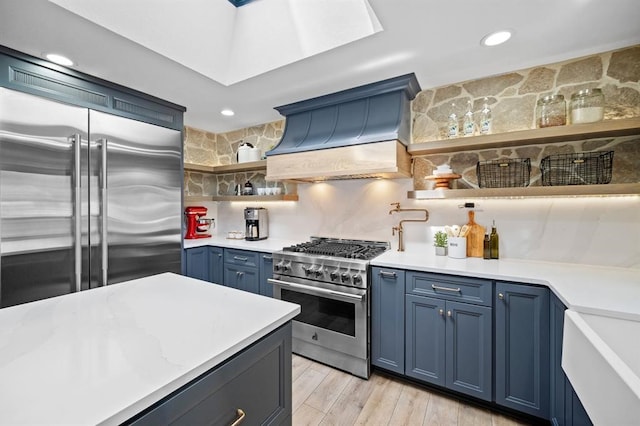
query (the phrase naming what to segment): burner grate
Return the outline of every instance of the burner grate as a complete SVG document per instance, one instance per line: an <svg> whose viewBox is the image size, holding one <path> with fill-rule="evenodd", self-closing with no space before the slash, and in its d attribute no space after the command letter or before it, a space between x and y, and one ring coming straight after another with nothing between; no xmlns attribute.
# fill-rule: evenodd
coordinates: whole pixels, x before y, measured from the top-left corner
<svg viewBox="0 0 640 426"><path fill-rule="evenodd" d="M283 250L308 254L347 258L368 260L380 254L388 249L387 245L383 243L353 241L349 240L340 241L324 239L320 238L307 242L284 248Z"/></svg>

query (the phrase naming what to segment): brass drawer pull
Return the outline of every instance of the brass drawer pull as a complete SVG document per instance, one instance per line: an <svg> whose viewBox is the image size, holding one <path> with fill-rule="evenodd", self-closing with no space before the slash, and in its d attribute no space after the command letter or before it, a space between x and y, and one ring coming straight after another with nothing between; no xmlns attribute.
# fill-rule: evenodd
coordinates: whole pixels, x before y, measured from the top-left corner
<svg viewBox="0 0 640 426"><path fill-rule="evenodd" d="M459 288L453 288L438 286L432 284L432 289L436 291L438 290L445 291L460 293L461 291L462 290L458 287Z"/></svg>
<svg viewBox="0 0 640 426"><path fill-rule="evenodd" d="M240 256L235 256L233 257L235 260L242 261L246 262L248 259L248 257Z"/></svg>
<svg viewBox="0 0 640 426"><path fill-rule="evenodd" d="M396 278L397 276L398 275L394 272L390 272L384 271L381 270L379 273L380 276L386 278Z"/></svg>
<svg viewBox="0 0 640 426"><path fill-rule="evenodd" d="M246 413L241 409L237 409L237 416L238 416L235 421L230 425L233 426L237 426L241 424L244 420L246 416Z"/></svg>

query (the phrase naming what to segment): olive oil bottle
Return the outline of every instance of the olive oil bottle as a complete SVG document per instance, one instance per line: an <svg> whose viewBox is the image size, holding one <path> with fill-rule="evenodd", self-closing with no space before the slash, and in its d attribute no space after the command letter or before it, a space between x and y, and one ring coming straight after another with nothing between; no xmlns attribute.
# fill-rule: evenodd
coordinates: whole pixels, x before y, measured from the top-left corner
<svg viewBox="0 0 640 426"><path fill-rule="evenodd" d="M499 259L499 238L495 224L495 219L493 222L491 233L489 237L490 243L490 258L493 259Z"/></svg>

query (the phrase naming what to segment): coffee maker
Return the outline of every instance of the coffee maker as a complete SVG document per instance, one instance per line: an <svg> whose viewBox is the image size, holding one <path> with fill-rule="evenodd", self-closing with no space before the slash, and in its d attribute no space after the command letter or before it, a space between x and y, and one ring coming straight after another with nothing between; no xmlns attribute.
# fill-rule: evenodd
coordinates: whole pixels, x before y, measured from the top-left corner
<svg viewBox="0 0 640 426"><path fill-rule="evenodd" d="M200 206L193 206L189 207L186 207L184 213L185 217L186 229L185 239L207 238L212 236L208 233L207 232L211 227L213 223L213 219L208 219L204 218L207 212L207 208Z"/></svg>
<svg viewBox="0 0 640 426"><path fill-rule="evenodd" d="M268 236L268 220L267 209L262 207L247 207L244 211L244 216L246 224L245 240L250 241L254 241L266 239Z"/></svg>

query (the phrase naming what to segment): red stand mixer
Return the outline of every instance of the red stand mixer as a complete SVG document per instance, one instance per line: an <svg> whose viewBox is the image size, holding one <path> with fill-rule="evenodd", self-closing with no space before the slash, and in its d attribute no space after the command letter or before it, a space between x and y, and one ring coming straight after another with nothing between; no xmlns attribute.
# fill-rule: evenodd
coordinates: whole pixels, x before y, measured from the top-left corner
<svg viewBox="0 0 640 426"><path fill-rule="evenodd" d="M208 233L207 232L211 227L213 223L213 219L208 219L204 218L207 212L207 208L200 206L194 206L190 207L186 207L184 213L185 215L186 231L185 239L207 238L212 236Z"/></svg>

